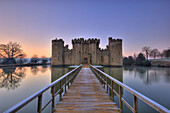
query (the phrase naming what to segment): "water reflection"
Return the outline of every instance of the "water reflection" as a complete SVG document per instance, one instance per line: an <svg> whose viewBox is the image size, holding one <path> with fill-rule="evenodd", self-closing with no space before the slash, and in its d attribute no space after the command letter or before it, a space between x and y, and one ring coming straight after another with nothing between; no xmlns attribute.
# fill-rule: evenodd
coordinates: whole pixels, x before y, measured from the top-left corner
<svg viewBox="0 0 170 113"><path fill-rule="evenodd" d="M118 68L114 67L116 68L110 67L105 67L104 69L100 69L111 76L119 81L123 83L123 68ZM113 87L115 91L119 93L119 85L118 85L115 83L113 83ZM123 94L123 90L121 90L122 95ZM109 81L109 83L110 83L110 82Z"/></svg>
<svg viewBox="0 0 170 113"><path fill-rule="evenodd" d="M26 74L27 72L27 74L31 72L32 75L38 75L39 72L44 73L48 70L48 66L46 65L42 65L44 66L39 66L23 67L8 67L0 68L0 88L6 88L8 90L13 90L19 87L20 85L21 80L24 78L25 78ZM30 69L30 71L27 70Z"/></svg>
<svg viewBox="0 0 170 113"><path fill-rule="evenodd" d="M141 78L139 79L143 80L144 84L149 85L150 85L154 82L155 84L155 82L159 82L162 77L160 76L165 76L165 82L170 82L170 70L167 68L150 67L124 67L124 71L129 72L129 76L131 74L132 76L133 74L135 78Z"/></svg>
<svg viewBox="0 0 170 113"><path fill-rule="evenodd" d="M31 69L31 71L33 75L37 75L40 70L38 66L32 66Z"/></svg>
<svg viewBox="0 0 170 113"><path fill-rule="evenodd" d="M65 74L69 71L68 68L64 67L51 67L51 84L53 82ZM60 83L56 84L55 91L56 92L57 92L59 88L59 84Z"/></svg>
<svg viewBox="0 0 170 113"><path fill-rule="evenodd" d="M21 82L21 78L22 79L26 76L25 71L27 70L23 67L14 67L12 68L2 68L0 74L0 88L6 88L8 90L14 89L19 87L20 86L19 82Z"/></svg>

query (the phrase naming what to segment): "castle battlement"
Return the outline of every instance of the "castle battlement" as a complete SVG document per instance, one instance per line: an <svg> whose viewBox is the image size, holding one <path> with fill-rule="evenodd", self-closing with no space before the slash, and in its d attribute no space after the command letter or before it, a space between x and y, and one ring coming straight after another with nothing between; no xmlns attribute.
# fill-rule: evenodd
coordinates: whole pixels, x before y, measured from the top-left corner
<svg viewBox="0 0 170 113"><path fill-rule="evenodd" d="M59 39L55 38L57 39L52 40L52 42L63 42L64 43L63 39Z"/></svg>
<svg viewBox="0 0 170 113"><path fill-rule="evenodd" d="M122 39L112 39L112 37L109 37L109 42L122 42Z"/></svg>
<svg viewBox="0 0 170 113"><path fill-rule="evenodd" d="M100 43L100 39L95 38L89 39L87 40L83 38L80 38L76 39L76 38L72 40L72 44L76 44L87 43L95 43L99 44Z"/></svg>

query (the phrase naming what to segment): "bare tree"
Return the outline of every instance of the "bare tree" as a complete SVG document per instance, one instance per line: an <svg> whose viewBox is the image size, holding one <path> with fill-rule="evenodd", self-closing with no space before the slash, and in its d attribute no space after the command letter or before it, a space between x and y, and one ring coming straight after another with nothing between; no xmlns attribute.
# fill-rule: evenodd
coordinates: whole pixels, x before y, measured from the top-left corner
<svg viewBox="0 0 170 113"><path fill-rule="evenodd" d="M20 44L16 42L10 42L5 45L6 44L0 44L0 57L5 58L20 58L25 56L25 54L22 49Z"/></svg>
<svg viewBox="0 0 170 113"><path fill-rule="evenodd" d="M147 61L151 50L150 51L150 47L146 46L142 48L142 51L145 52L145 55L147 59Z"/></svg>
<svg viewBox="0 0 170 113"><path fill-rule="evenodd" d="M154 60L155 58L160 56L160 51L159 53L158 49L153 49L152 51L151 49L150 56L154 57Z"/></svg>

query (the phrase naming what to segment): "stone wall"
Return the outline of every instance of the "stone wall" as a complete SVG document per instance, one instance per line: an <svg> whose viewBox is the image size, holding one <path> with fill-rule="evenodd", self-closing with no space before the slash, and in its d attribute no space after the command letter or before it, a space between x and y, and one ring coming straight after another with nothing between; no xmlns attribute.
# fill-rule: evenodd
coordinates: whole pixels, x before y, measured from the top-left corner
<svg viewBox="0 0 170 113"><path fill-rule="evenodd" d="M118 66L122 66L122 40L120 39L115 40L110 37L109 38L109 45L106 46L106 49L101 49L99 48L100 40L95 38L96 39L91 39L85 40L84 38L74 39L72 41L73 49L69 50L68 47L68 45L64 46L64 41L61 39L57 40L59 39L52 40L52 65L76 65L83 64L87 59L88 63L88 64L97 65Z"/></svg>

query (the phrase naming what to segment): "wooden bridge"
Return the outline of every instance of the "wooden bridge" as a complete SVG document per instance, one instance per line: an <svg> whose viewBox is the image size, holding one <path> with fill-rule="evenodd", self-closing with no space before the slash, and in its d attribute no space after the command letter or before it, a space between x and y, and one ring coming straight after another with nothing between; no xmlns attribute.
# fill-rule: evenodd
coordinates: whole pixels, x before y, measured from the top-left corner
<svg viewBox="0 0 170 113"><path fill-rule="evenodd" d="M78 67L64 75L52 83L41 90L32 95L21 102L12 107L3 113L11 113L16 112L22 108L30 102L38 97L37 113L41 113L49 104L49 103L53 103L52 104L51 108L53 113L59 113L57 112L64 113L118 113L122 111L122 102L134 113L138 113L138 99L142 100L144 102L159 112L164 113L169 113L170 111L168 109L152 100L122 83L105 73L91 65L89 66L91 67L82 68L82 65L78 66ZM133 107L130 106L127 101L123 99L122 94L123 89L124 89L130 92L133 96ZM52 97L51 98L42 108L42 101L43 101L42 97L43 93L49 89L51 88ZM114 95L113 94L117 95L119 98L119 108L113 100ZM56 96L59 95L60 100L56 105L55 102L55 96ZM118 92L114 89L113 85L116 84L120 87ZM105 85L107 90L106 90L102 87L101 82L105 88ZM56 87L58 89L55 91ZM63 97L63 93L64 91L64 95ZM109 90L109 95L108 93Z"/></svg>

